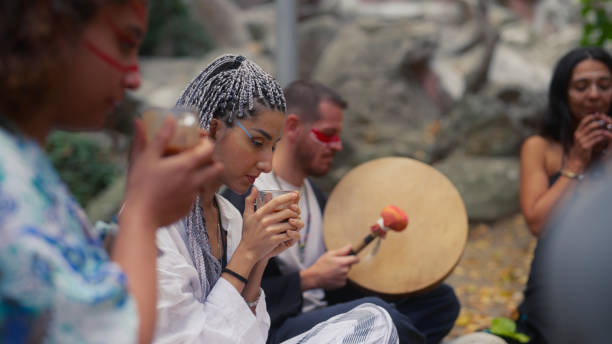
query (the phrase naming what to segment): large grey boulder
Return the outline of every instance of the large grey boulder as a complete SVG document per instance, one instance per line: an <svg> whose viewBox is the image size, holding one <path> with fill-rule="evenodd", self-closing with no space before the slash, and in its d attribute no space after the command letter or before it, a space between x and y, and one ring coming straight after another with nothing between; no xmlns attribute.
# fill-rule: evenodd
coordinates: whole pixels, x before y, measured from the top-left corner
<svg viewBox="0 0 612 344"><path fill-rule="evenodd" d="M493 221L515 213L519 211L519 159L515 157L481 157L467 156L461 153L457 153L448 159L434 166L451 180L459 192L465 204L469 219L473 221Z"/></svg>
<svg viewBox="0 0 612 344"><path fill-rule="evenodd" d="M330 15L320 15L301 22L298 29L298 47L299 51L298 58L299 69L298 74L300 79L310 79L314 71L321 56L328 45L334 39L342 24L337 17Z"/></svg>
<svg viewBox="0 0 612 344"><path fill-rule="evenodd" d="M211 38L213 38L218 47L233 47L242 46L249 43L250 39L246 28L240 17L240 9L233 1L227 0L190 0L188 3L192 14L204 27Z"/></svg>
<svg viewBox="0 0 612 344"><path fill-rule="evenodd" d="M482 156L518 156L523 139L536 132L540 120L544 115L547 105L545 92L535 92L515 87L490 87L477 94L468 95L462 99L448 117L444 118L434 147L431 154L434 161L443 159L450 155L459 148L469 155Z"/></svg>

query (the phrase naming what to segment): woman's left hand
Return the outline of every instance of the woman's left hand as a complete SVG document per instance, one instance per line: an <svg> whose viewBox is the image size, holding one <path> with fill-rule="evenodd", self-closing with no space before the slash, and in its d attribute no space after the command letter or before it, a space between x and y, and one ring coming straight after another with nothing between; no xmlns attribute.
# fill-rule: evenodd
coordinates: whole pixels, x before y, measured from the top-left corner
<svg viewBox="0 0 612 344"><path fill-rule="evenodd" d="M294 230L289 230L285 232L288 238L287 241L282 242L276 247L267 255L262 259L266 261L273 257L278 255L290 247L299 242L300 238L299 230L303 229L304 223L299 219L290 219L289 221L291 225L296 229Z"/></svg>

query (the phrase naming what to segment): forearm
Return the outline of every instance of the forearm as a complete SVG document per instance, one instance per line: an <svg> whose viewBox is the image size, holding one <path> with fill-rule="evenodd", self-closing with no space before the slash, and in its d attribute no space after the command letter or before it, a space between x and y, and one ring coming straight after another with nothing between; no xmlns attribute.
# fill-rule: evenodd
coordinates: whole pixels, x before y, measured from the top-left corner
<svg viewBox="0 0 612 344"><path fill-rule="evenodd" d="M300 271L299 273L300 279L300 283L301 291L304 291L317 288L318 286L318 277L315 271L311 267Z"/></svg>
<svg viewBox="0 0 612 344"><path fill-rule="evenodd" d="M228 263L227 268L232 271L249 280L248 284L250 284L250 277L251 273L256 262L254 255L248 252L244 251L239 247L234 254ZM247 286L241 281L234 276L228 273L223 273L222 276L224 278L242 295Z"/></svg>
<svg viewBox="0 0 612 344"><path fill-rule="evenodd" d="M262 259L254 266L250 274L248 279L248 283L244 289L242 293L244 299L248 302L253 302L257 300L259 296L263 274L269 259ZM252 306L252 310L256 309Z"/></svg>
<svg viewBox="0 0 612 344"><path fill-rule="evenodd" d="M155 242L155 225L147 222L146 217L127 212L120 217L120 229L114 243L112 254L112 260L120 266L126 275L130 292L136 300L139 318L139 344L150 343L153 336L156 318L157 285L156 276L156 258L157 252Z"/></svg>
<svg viewBox="0 0 612 344"><path fill-rule="evenodd" d="M523 211L526 221L531 232L534 236L539 237L543 234L543 230L555 209L564 198L572 192L578 182L576 179L572 179L564 176L560 176L553 186L546 191L530 208L523 207Z"/></svg>

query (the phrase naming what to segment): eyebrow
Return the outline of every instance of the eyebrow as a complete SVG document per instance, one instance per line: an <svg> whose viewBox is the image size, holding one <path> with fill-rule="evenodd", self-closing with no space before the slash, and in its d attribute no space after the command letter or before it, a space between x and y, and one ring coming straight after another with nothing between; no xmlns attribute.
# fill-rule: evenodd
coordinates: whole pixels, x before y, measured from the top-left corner
<svg viewBox="0 0 612 344"><path fill-rule="evenodd" d="M261 129L255 128L251 129L258 132L261 134L269 140L273 139L272 138L270 134L265 131Z"/></svg>
<svg viewBox="0 0 612 344"><path fill-rule="evenodd" d="M608 76L601 76L603 77L599 77L593 80L592 80L588 78L582 78L571 81L571 85L576 84L587 82L591 82L591 81L595 82L604 81L608 81L612 80L612 77Z"/></svg>

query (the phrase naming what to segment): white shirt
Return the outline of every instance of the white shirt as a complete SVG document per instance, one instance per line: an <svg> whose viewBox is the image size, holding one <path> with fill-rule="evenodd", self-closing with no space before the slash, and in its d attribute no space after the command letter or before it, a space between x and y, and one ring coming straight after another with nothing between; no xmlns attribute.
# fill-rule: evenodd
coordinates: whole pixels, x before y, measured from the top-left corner
<svg viewBox="0 0 612 344"><path fill-rule="evenodd" d="M154 343L213 343L217 344L230 343L265 343L270 325L270 317L266 310L265 297L263 290L256 308L256 314L252 313L242 296L229 282L222 278L217 281L203 304L197 300L202 293L197 272L186 244L186 233L182 221L167 227L159 229L156 235L158 250L157 268L158 288L157 323ZM221 225L227 230L227 257L229 262L241 239L242 229L242 217L236 208L222 196L216 196L220 211Z"/></svg>
<svg viewBox="0 0 612 344"><path fill-rule="evenodd" d="M304 227L301 231L302 241L308 230L308 237L305 243L303 263L300 258L299 245L294 245L277 256L279 263L279 268L282 273L286 274L300 271L313 265L320 256L324 254L326 250L323 239L322 222L322 214L314 192L308 180L305 178L301 187L293 185L272 173L266 173L260 175L256 180L254 184L258 190L296 190L300 192L300 198L299 205L301 213L301 218L304 223ZM303 299L304 299L302 311L305 312L328 305L324 300L325 292L321 288L308 290L303 292ZM307 222L310 216L310 223Z"/></svg>

